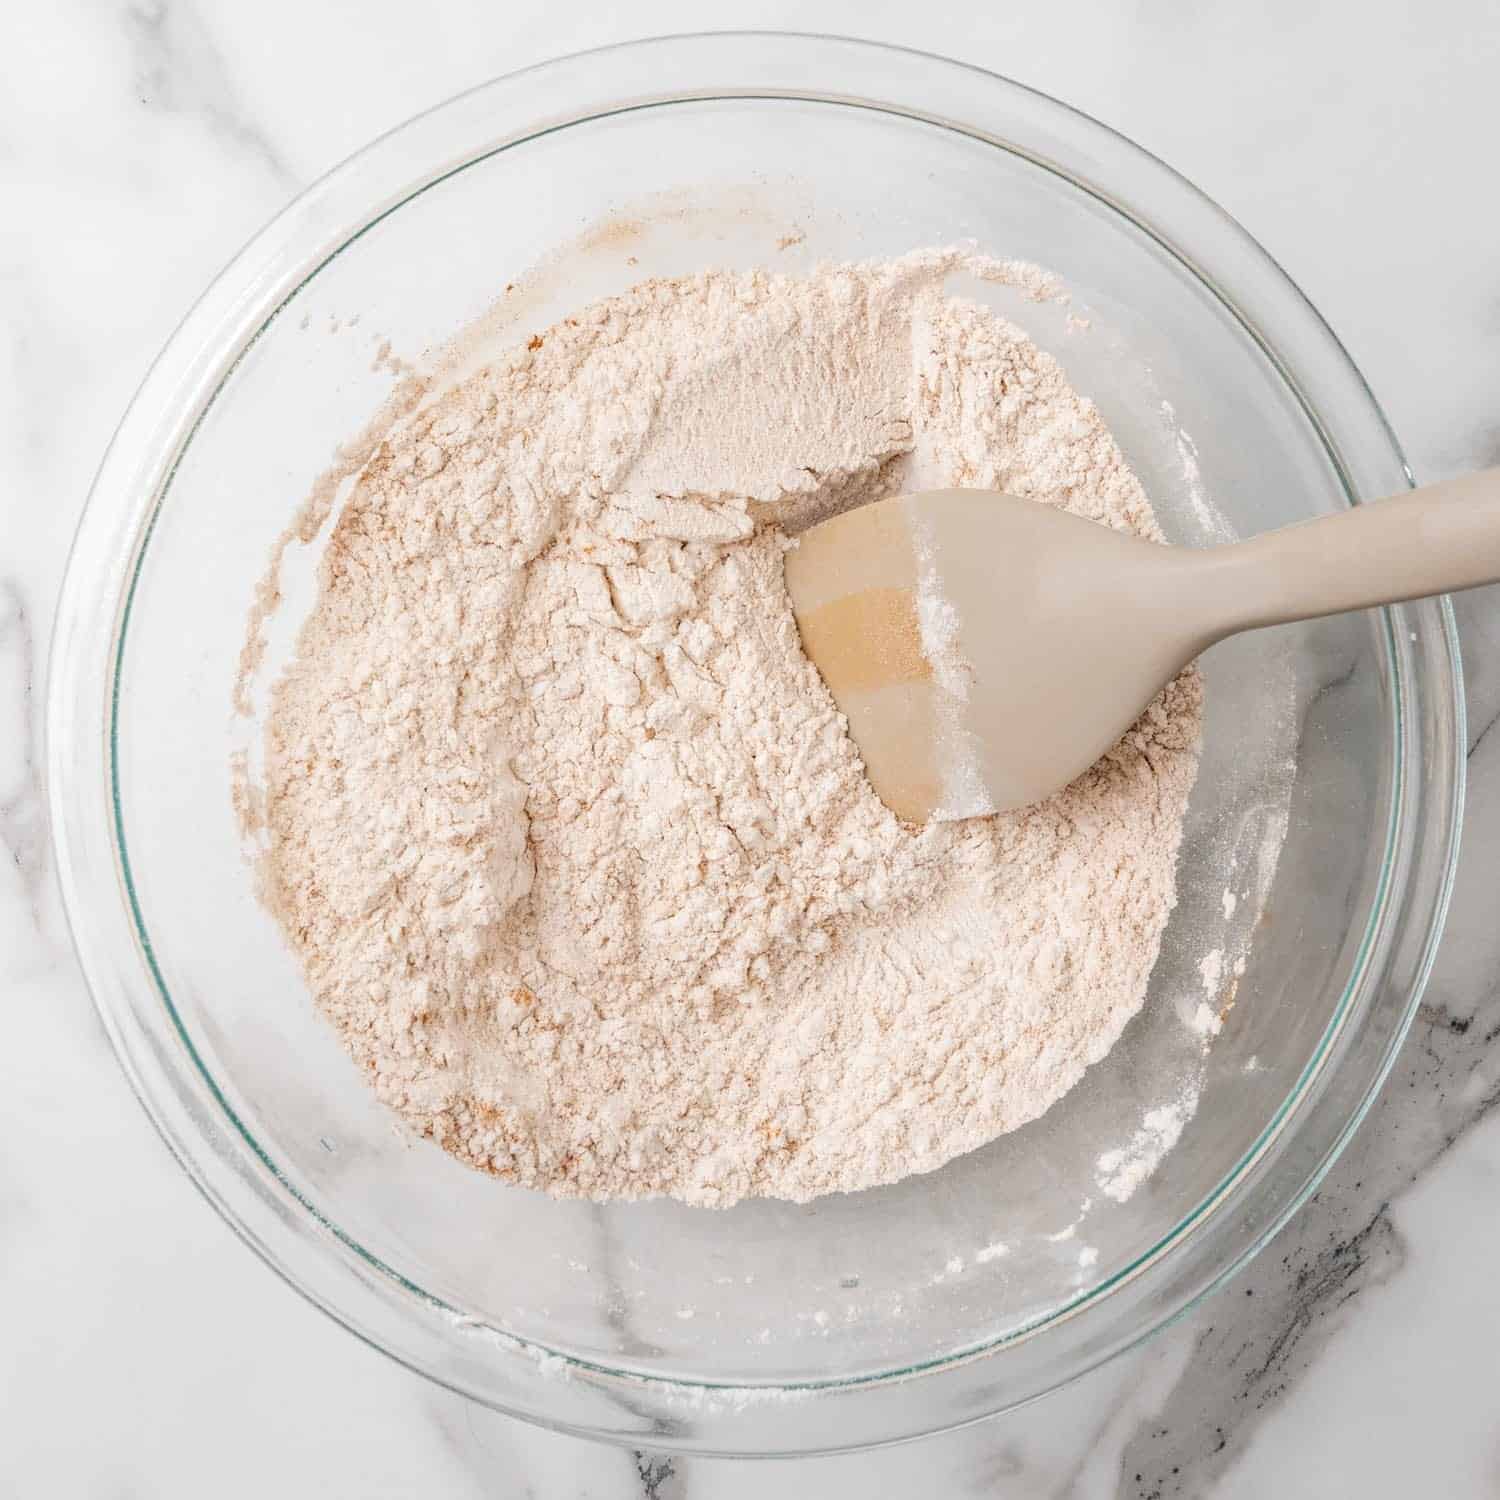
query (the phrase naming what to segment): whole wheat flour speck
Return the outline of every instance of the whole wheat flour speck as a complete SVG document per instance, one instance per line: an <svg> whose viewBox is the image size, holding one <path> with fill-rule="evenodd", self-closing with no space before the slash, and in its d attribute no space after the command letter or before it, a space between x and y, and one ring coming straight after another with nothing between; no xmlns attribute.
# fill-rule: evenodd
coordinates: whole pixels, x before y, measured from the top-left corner
<svg viewBox="0 0 1500 1500"><path fill-rule="evenodd" d="M1196 770L1202 691L1193 671L1173 682L1117 747L1065 792L1027 811L919 829L903 825L876 799L834 704L801 649L781 578L790 532L839 509L903 488L960 485L1005 489L1155 538L1150 505L1092 405L1069 388L1058 364L989 307L947 295L944 281L959 270L1045 298L1057 289L1035 268L930 250L889 262L827 267L805 277L728 270L644 284L569 317L406 417L366 460L321 558L318 599L270 703L266 738L264 888L323 1009L382 1100L452 1153L509 1181L598 1200L663 1194L714 1206L757 1194L800 1200L924 1172L1040 1115L1105 1053L1141 1004L1170 908L1184 809Z"/></svg>

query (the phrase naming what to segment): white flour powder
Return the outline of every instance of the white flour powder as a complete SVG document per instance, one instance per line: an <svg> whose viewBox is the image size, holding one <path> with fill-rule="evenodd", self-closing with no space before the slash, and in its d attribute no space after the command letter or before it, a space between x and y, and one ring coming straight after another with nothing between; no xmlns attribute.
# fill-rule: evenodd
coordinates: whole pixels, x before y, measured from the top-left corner
<svg viewBox="0 0 1500 1500"><path fill-rule="evenodd" d="M406 419L366 463L321 558L319 597L273 700L267 729L265 887L320 1003L383 1101L470 1164L554 1193L616 1199L662 1194L719 1206L756 1193L800 1200L923 1172L1039 1115L1105 1053L1141 1003L1174 895L1174 866L1201 727L1199 678L1184 673L1108 756L1055 799L1024 812L918 829L900 824L874 796L833 702L801 650L781 578L787 531L880 493L935 484L1000 488L1155 537L1147 501L1091 404L1070 390L1057 364L989 308L946 296L944 278L957 269L1049 296L1041 272L950 252L922 252L894 262L826 268L806 278L729 271L643 285L568 318Z"/></svg>

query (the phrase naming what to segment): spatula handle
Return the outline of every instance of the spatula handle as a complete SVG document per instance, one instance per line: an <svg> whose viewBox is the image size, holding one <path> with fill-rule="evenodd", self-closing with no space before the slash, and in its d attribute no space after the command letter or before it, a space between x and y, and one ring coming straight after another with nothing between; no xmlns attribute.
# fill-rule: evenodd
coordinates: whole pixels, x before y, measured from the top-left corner
<svg viewBox="0 0 1500 1500"><path fill-rule="evenodd" d="M1500 581L1500 469L1490 469L1275 531L1203 555L1212 560L1199 578L1211 596L1216 638L1242 630L1460 590Z"/></svg>

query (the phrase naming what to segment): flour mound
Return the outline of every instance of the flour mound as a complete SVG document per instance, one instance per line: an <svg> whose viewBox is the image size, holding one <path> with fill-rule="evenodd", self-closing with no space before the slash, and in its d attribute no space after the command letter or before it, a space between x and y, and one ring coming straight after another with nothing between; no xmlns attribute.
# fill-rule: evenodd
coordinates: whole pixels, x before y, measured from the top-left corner
<svg viewBox="0 0 1500 1500"><path fill-rule="evenodd" d="M1050 296L1034 269L931 250L890 262L825 268L806 278L724 271L644 284L568 318L408 418L365 465L321 558L319 598L273 696L267 729L264 885L318 1001L382 1100L452 1153L511 1182L598 1199L663 1195L721 1207L750 1194L802 1200L924 1172L1040 1115L1106 1052L1142 1001L1174 895L1174 861L1197 758L1202 692L1192 671L1171 685L1116 748L1066 791L1027 811L915 830L877 800L835 705L801 649L780 575L791 531L849 505L918 484L995 487L1156 537L1148 502L1091 404L1070 390L1058 365L988 307L947 296L944 280L958 268Z"/></svg>

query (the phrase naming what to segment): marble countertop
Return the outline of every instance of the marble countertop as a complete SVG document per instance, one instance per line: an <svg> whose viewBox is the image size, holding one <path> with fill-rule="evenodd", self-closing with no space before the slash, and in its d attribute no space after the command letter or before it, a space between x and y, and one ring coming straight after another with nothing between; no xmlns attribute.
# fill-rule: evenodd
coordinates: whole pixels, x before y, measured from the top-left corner
<svg viewBox="0 0 1500 1500"><path fill-rule="evenodd" d="M8 1026L0 1067L0 1496L92 1497L299 1494L624 1500L757 1496L1083 1497L1500 1495L1500 1388L1493 1373L1500 1316L1500 926L1494 911L1500 812L1500 589L1459 600L1472 726L1465 850L1448 933L1417 1024L1384 1095L1320 1192L1243 1276L1166 1334L1041 1404L959 1433L876 1454L760 1467L588 1446L495 1416L412 1375L353 1339L279 1283L207 1208L162 1147L118 1071L72 956L54 883L41 784L40 721L51 607L90 474L127 399L190 297L287 198L376 132L474 82L565 50L706 24L702 4L655 0L621 8L480 0L306 4L285 0L51 0L12 10L0 64L0 372L0 991ZM1480 176L1499 127L1500 14L1485 0L1267 0L1256 6L1066 0L916 11L881 0L761 0L714 13L715 22L845 31L942 51L1003 71L1082 107L1154 150L1218 198L1284 264L1348 343L1424 479L1500 461L1500 199Z"/></svg>

